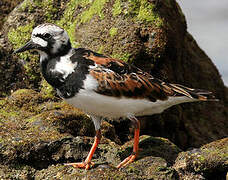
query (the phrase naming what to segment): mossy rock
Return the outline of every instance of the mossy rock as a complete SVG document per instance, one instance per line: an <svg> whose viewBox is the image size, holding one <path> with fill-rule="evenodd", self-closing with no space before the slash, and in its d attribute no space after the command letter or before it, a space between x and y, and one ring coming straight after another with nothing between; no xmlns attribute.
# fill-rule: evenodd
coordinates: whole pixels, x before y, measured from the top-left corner
<svg viewBox="0 0 228 180"><path fill-rule="evenodd" d="M139 164L144 164L144 166L136 165L131 165L125 169L119 170L114 167L106 165L99 165L95 168L91 170L87 171L75 169L60 165L51 166L47 169L39 171L35 174L35 179L49 179L53 177L57 179L59 178L66 179L89 179L93 180L98 179L118 179L122 180L131 179L140 179L138 180L147 179L161 179L172 180L176 178L175 170L170 168L170 169L166 167L166 166L163 159L156 157L148 157L138 161ZM153 171L149 171L149 169L151 170Z"/></svg>
<svg viewBox="0 0 228 180"><path fill-rule="evenodd" d="M11 96L0 101L0 123L1 127L0 134L0 160L6 164L17 164L23 161L28 164L33 162L34 158L42 164L46 161L50 161L50 157L48 155L51 147L58 141L63 142L62 138L69 136L85 135L90 136L94 136L94 127L92 122L89 117L82 112L70 106L63 102L56 102L50 101L50 99L40 93L30 89L22 89L13 93ZM39 159L42 156L46 157L49 160Z"/></svg>
<svg viewBox="0 0 228 180"><path fill-rule="evenodd" d="M200 175L206 179L217 180L222 179L226 179L226 175L228 171L228 138L224 138L224 139L219 140L205 145L198 149L194 149L186 152L183 152L179 154L173 167L177 170L182 178L193 172L196 174Z"/></svg>
<svg viewBox="0 0 228 180"><path fill-rule="evenodd" d="M36 170L35 169L28 166L22 166L18 165L15 169L13 169L9 166L0 165L0 178L4 180L9 179L31 179Z"/></svg>
<svg viewBox="0 0 228 180"><path fill-rule="evenodd" d="M1 0L0 5L0 12L1 10L0 19L0 31L2 28L2 26L6 20L7 16L19 3L23 1L24 0Z"/></svg>
<svg viewBox="0 0 228 180"><path fill-rule="evenodd" d="M34 148L26 152L30 154L26 157L31 161L34 161L29 164L23 164L29 160L24 158L22 162L15 165L11 165L9 170L7 165L1 166L0 174L0 178L14 178L16 174L18 177L23 178L48 179L52 178L59 179L106 179L110 178L115 179L165 179L170 180L178 178L176 171L168 165L167 161L151 152L156 151L156 147L159 143L161 148L168 150L170 148L173 152L173 144L166 139L158 138L154 138L147 136L140 137L141 141L141 147L143 141L152 142L156 141L157 144L150 148L150 152L143 148L140 153L144 155L139 157L136 161L120 170L115 167L121 160L119 154L126 146L121 146L103 137L100 144L94 154L93 161L95 164L91 170L87 171L80 169L76 169L70 166L66 166L61 163L65 162L78 162L84 160L93 142L93 138L77 136L78 137L66 137L56 141L50 142L42 146L40 144L34 145ZM171 152L170 157L173 155Z"/></svg>
<svg viewBox="0 0 228 180"><path fill-rule="evenodd" d="M182 105L177 108L172 108L161 115L149 117L144 117L145 121L141 131L149 135L167 137L184 149L191 146L198 147L204 143L224 137L227 127L227 103L225 87L216 68L208 57L199 47L187 30L186 22L183 14L179 6L175 0L163 1L156 1L136 0L132 1L110 0L95 1L83 0L76 1L72 0L52 1L54 0L25 0L11 12L3 26L3 35L4 43L1 44L5 48L3 51L3 63L7 62L11 68L7 74L3 71L8 68L0 68L0 76L2 76L2 96L9 95L11 90L19 87L24 88L31 88L43 91L50 98L56 98L52 89L45 85L41 77L38 62L38 56L33 53L23 53L17 56L12 57L11 53L13 49L17 48L27 41L33 28L40 23L48 22L57 24L67 30L74 47L85 47L112 57L122 59L136 65L146 71L164 80L182 84L190 87L207 89L215 93L216 97L221 100L219 103L209 103L190 105ZM12 79L7 80L7 77L15 77Z"/></svg>
<svg viewBox="0 0 228 180"><path fill-rule="evenodd" d="M130 149L125 149L127 145L119 146L108 140L104 138L98 148L98 152L95 156L94 161L96 162L94 167L88 171L77 169L60 165L50 166L46 169L41 170L36 173L35 176L38 179L46 178L47 180L52 174L54 178L73 179L109 179L107 178L117 179L165 179L169 180L178 178L177 174L175 170L169 166L165 159L164 159L150 152L156 151L156 145L160 144L160 148L166 149L173 149L173 144L166 139L158 138L154 138L147 136L141 136L140 139L142 148L140 152L141 156L134 162L126 167L125 167L120 170L114 167L120 162L121 159L119 155L124 151L128 152ZM150 147L150 151L147 151L145 146L142 145L145 141L150 142L157 141L157 144L152 147ZM128 142L128 144L132 151L132 142ZM176 151L176 156L179 151ZM96 159L97 157L102 159ZM171 152L170 157L172 156ZM168 147L169 143L169 148Z"/></svg>
<svg viewBox="0 0 228 180"><path fill-rule="evenodd" d="M166 162L170 165L171 163L172 165L175 160L179 152L181 152L181 150L174 144L167 139L159 137L153 137L145 135L141 136L140 135L140 140L139 145L140 151L139 156L138 158L140 159L148 155L149 154L156 157L161 157L166 160ZM132 151L132 141L129 141L122 146L123 152L120 151L120 157L123 159L127 157L127 155L130 155Z"/></svg>
<svg viewBox="0 0 228 180"><path fill-rule="evenodd" d="M61 163L69 161L80 161L85 158L93 141L94 128L90 118L78 110L59 100L52 89L42 78L39 67L39 58L35 52L27 52L13 57L12 52L29 40L31 31L36 25L46 22L55 23L67 30L74 47L85 47L112 57L121 59L134 64L146 71L164 80L182 84L191 87L207 89L213 91L220 102L179 105L166 111L161 115L140 118L142 134L166 137L184 149L192 146L197 147L227 135L227 88L225 88L218 71L206 54L200 49L192 36L188 33L185 18L179 6L175 0L156 1L136 0L129 1L115 0L63 0L59 1L47 0L23 0L8 16L4 21L0 35L0 86L0 160L3 164L0 173L0 179L31 178L43 179L58 178L73 179L82 178L99 179L113 177L117 179L147 178L152 179L176 179L182 176L177 162L184 162L188 168L184 169L186 176L198 179L213 177L217 172L223 179L227 166L227 144L225 139L202 147L198 150L180 153L175 166L171 167L180 149L166 139L143 136L139 147L143 147L138 160L122 171L117 170L113 167L130 154L132 150L132 141L121 146L116 144L128 140L125 136L129 137L129 131L126 125L122 126L123 122L117 123L102 123L104 135L110 139L103 138L101 144L97 150L94 159L97 165L92 171L86 172L61 165ZM185 155L190 153L190 158L185 158Z"/></svg>

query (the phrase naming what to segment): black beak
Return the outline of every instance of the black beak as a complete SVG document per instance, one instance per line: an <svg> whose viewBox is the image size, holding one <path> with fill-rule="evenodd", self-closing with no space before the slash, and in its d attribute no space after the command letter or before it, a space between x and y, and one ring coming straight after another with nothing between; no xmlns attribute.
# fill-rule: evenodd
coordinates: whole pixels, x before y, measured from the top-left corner
<svg viewBox="0 0 228 180"><path fill-rule="evenodd" d="M19 48L12 53L16 54L14 53L20 53L31 49L35 49L38 48L38 45L36 44L31 40L27 42L23 47Z"/></svg>

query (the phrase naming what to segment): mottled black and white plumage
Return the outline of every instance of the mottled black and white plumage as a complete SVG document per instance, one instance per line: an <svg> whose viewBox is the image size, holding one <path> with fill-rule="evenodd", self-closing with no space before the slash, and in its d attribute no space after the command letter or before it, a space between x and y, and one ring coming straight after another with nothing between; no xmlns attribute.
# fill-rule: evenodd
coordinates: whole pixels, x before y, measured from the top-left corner
<svg viewBox="0 0 228 180"><path fill-rule="evenodd" d="M123 61L110 58L87 49L81 48L72 48L69 38L65 30L53 24L43 24L36 27L32 33L31 40L23 47L15 51L16 53L31 49L37 50L40 55L40 61L42 73L47 82L54 87L62 98L70 104L82 110L91 116L96 130L100 130L101 117L109 117L113 118L126 117L134 121L136 116L150 115L160 113L166 109L174 105L186 102L203 101L210 99L214 99L210 92L202 90L188 88L181 85L167 83L160 80L132 65L130 65Z"/></svg>

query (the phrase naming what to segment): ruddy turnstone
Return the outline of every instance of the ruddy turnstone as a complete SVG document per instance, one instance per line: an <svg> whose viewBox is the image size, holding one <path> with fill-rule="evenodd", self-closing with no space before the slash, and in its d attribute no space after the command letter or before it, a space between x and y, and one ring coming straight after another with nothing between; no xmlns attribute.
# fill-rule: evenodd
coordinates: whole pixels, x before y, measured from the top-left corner
<svg viewBox="0 0 228 180"><path fill-rule="evenodd" d="M31 40L27 42L24 46L16 50L15 53L19 53L27 50L34 49L40 54L40 64L42 73L47 82L57 90L58 95L70 104L82 110L86 113L91 116L96 132L95 140L89 153L85 161L80 163L72 163L66 164L75 167L88 169L94 164L90 161L101 139L101 130L100 132L101 117L105 117L118 118L123 117L128 118L135 124L134 138L133 153L119 164L116 168L120 168L134 161L138 154L139 135L140 129L140 123L136 117L140 116L157 114L174 105L187 102L215 100L214 96L208 91L189 88L182 85L166 83L158 79L136 67L120 60L111 58L84 48L73 48L68 35L65 30L53 24L46 23L38 26L34 29L31 36Z"/></svg>

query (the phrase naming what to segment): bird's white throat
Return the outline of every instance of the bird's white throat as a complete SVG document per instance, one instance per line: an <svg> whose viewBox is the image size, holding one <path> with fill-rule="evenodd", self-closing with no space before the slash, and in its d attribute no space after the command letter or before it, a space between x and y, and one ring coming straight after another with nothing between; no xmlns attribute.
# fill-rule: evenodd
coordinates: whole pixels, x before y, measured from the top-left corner
<svg viewBox="0 0 228 180"><path fill-rule="evenodd" d="M62 78L64 79L68 77L68 75L69 75L75 71L75 67L77 66L77 62L75 62L73 63L70 59L73 53L73 49L71 49L68 54L65 55L60 57L60 60L56 62L55 67L52 69L50 70L53 72L57 72L62 74L63 75Z"/></svg>

